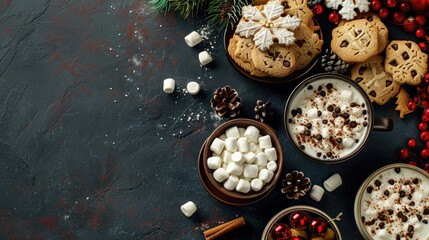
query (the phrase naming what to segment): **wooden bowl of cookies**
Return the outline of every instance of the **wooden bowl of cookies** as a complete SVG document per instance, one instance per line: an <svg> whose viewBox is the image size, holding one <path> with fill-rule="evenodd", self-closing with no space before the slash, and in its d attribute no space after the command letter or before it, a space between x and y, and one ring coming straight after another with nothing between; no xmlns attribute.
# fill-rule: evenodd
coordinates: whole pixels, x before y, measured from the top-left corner
<svg viewBox="0 0 429 240"><path fill-rule="evenodd" d="M232 28L226 28L224 35L224 44L226 55L235 69L245 76L256 81L267 83L283 83L292 81L302 77L314 67L319 59L323 44L323 38L321 29L312 12L306 5L301 6L302 12L294 12L294 8L290 8L276 1L270 1L264 4L253 6L249 5L242 8L242 12L243 16L237 24ZM255 19L264 18L267 24L263 25ZM269 15L267 12L274 9L278 11L278 15L274 14ZM276 24L281 21L287 23L283 24Z"/></svg>
<svg viewBox="0 0 429 240"><path fill-rule="evenodd" d="M241 118L227 121L216 128L203 145L199 161L199 174L203 184L207 191L215 198L225 203L232 205L247 205L259 201L271 191L279 180L283 164L283 154L281 144L273 129L266 124L250 119Z"/></svg>

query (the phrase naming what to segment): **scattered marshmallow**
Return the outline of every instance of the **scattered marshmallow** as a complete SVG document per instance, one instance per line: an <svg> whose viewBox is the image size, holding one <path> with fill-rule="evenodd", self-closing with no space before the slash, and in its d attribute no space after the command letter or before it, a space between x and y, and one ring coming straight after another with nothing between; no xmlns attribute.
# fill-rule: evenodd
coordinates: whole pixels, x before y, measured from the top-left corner
<svg viewBox="0 0 429 240"><path fill-rule="evenodd" d="M197 208L195 204L191 201L188 201L188 202L182 205L180 209L181 209L182 212L185 216L190 217L196 212Z"/></svg>
<svg viewBox="0 0 429 240"><path fill-rule="evenodd" d="M241 137L237 140L238 150L239 151L243 153L249 152L249 144L248 139L244 137Z"/></svg>
<svg viewBox="0 0 429 240"><path fill-rule="evenodd" d="M196 95L198 94L200 90L200 86L199 83L192 81L190 82L188 82L187 87L187 91L190 92L188 93L192 95Z"/></svg>
<svg viewBox="0 0 429 240"><path fill-rule="evenodd" d="M222 151L225 145L225 142L219 138L215 138L210 146L210 150L218 154L220 154Z"/></svg>
<svg viewBox="0 0 429 240"><path fill-rule="evenodd" d="M245 160L242 153L240 152L235 152L233 153L231 158L234 163L240 164L244 163Z"/></svg>
<svg viewBox="0 0 429 240"><path fill-rule="evenodd" d="M262 169L259 173L259 180L260 178L263 182L268 183L273 178L274 174L275 173L267 169Z"/></svg>
<svg viewBox="0 0 429 240"><path fill-rule="evenodd" d="M261 152L257 154L256 157L256 163L258 166L265 167L267 164L267 155L264 153Z"/></svg>
<svg viewBox="0 0 429 240"><path fill-rule="evenodd" d="M248 126L245 131L244 134L244 136L248 138L250 142L252 142L256 143L258 141L259 135L259 129L254 126Z"/></svg>
<svg viewBox="0 0 429 240"><path fill-rule="evenodd" d="M238 176L242 174L243 170L243 165L235 163L236 162L231 162L229 163L228 164L226 170L227 174L237 175Z"/></svg>
<svg viewBox="0 0 429 240"><path fill-rule="evenodd" d="M175 80L171 78L168 78L163 81L163 90L165 93L170 94L174 92L175 88Z"/></svg>
<svg viewBox="0 0 429 240"><path fill-rule="evenodd" d="M335 173L326 180L325 180L323 184L327 191L331 192L333 191L341 185L342 185L342 180L341 176L337 173Z"/></svg>
<svg viewBox="0 0 429 240"><path fill-rule="evenodd" d="M241 127L239 129L238 127L239 135L240 136L244 136L244 133L246 129Z"/></svg>
<svg viewBox="0 0 429 240"><path fill-rule="evenodd" d="M246 178L256 178L258 175L258 165L254 164L245 164L244 167L243 172L243 176Z"/></svg>
<svg viewBox="0 0 429 240"><path fill-rule="evenodd" d="M273 148L272 147L271 137L268 135L264 135L266 136L259 137L259 147L263 149L269 148Z"/></svg>
<svg viewBox="0 0 429 240"><path fill-rule="evenodd" d="M264 150L264 152L266 155L268 160L271 161L275 161L279 158L277 158L277 154L275 148L271 147L273 148L268 148Z"/></svg>
<svg viewBox="0 0 429 240"><path fill-rule="evenodd" d="M237 143L237 139L235 138L230 137L226 139L225 140L225 149L229 151L233 152L237 151L238 148Z"/></svg>
<svg viewBox="0 0 429 240"><path fill-rule="evenodd" d="M240 179L236 187L236 191L244 193L248 193L250 190L250 182L246 180L242 179Z"/></svg>
<svg viewBox="0 0 429 240"><path fill-rule="evenodd" d="M216 181L218 182L222 182L229 177L229 175L226 170L227 169L221 168L219 168L213 172L213 176Z"/></svg>
<svg viewBox="0 0 429 240"><path fill-rule="evenodd" d="M308 118L311 120L318 118L318 111L320 111L316 108L312 108L308 110L307 113Z"/></svg>
<svg viewBox="0 0 429 240"><path fill-rule="evenodd" d="M201 35L198 32L194 31L190 33L184 38L184 39L187 44L189 47L193 47L199 43L203 40Z"/></svg>
<svg viewBox="0 0 429 240"><path fill-rule="evenodd" d="M214 156L216 157L209 157L207 160L207 165L209 169L215 170L221 167L222 159L220 157Z"/></svg>
<svg viewBox="0 0 429 240"><path fill-rule="evenodd" d="M226 130L225 133L226 137L231 138L233 138L238 139L240 136L239 130L237 126L233 126L235 127L232 127Z"/></svg>
<svg viewBox="0 0 429 240"><path fill-rule="evenodd" d="M206 65L211 62L212 62L213 59L210 54L206 51L203 51L199 53L199 60L201 64L202 65Z"/></svg>
<svg viewBox="0 0 429 240"><path fill-rule="evenodd" d="M257 144L250 142L249 145L249 151L253 152L257 152L259 150L259 146Z"/></svg>
<svg viewBox="0 0 429 240"><path fill-rule="evenodd" d="M260 191L262 188L264 184L264 182L260 179L257 178L253 179L250 183L251 189L254 191Z"/></svg>
<svg viewBox="0 0 429 240"><path fill-rule="evenodd" d="M324 189L321 187L317 185L313 185L313 186L309 194L310 197L314 200L318 202L320 201L324 194Z"/></svg>
<svg viewBox="0 0 429 240"><path fill-rule="evenodd" d="M273 171L273 172L277 170L277 163L274 161L269 161L266 166L268 170Z"/></svg>
<svg viewBox="0 0 429 240"><path fill-rule="evenodd" d="M224 185L223 185L226 189L231 191L235 189L239 181L239 180L238 176L232 175L224 182Z"/></svg>

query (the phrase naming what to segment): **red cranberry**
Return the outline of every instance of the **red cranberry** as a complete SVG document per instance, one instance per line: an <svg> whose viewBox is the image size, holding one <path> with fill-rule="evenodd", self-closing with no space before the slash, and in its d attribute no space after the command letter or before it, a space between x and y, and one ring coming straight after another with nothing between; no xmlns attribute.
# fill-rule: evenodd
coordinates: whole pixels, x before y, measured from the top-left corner
<svg viewBox="0 0 429 240"><path fill-rule="evenodd" d="M418 45L421 50L422 52L423 50L423 52L427 50L427 46L425 42L419 42Z"/></svg>
<svg viewBox="0 0 429 240"><path fill-rule="evenodd" d="M425 115L429 117L429 108L425 108L424 112L424 116Z"/></svg>
<svg viewBox="0 0 429 240"><path fill-rule="evenodd" d="M411 101L407 103L407 107L410 111L414 111L415 110L417 106L415 102Z"/></svg>
<svg viewBox="0 0 429 240"><path fill-rule="evenodd" d="M427 170L429 169L429 162L428 162L424 164L424 169Z"/></svg>
<svg viewBox="0 0 429 240"><path fill-rule="evenodd" d="M426 34L425 30L422 28L418 28L415 32L415 36L418 38L424 38Z"/></svg>
<svg viewBox="0 0 429 240"><path fill-rule="evenodd" d="M407 143L408 147L411 148L415 148L417 144L416 140L414 139L410 139Z"/></svg>
<svg viewBox="0 0 429 240"><path fill-rule="evenodd" d="M312 10L314 14L318 15L322 14L323 10L323 6L321 4L317 4L313 6Z"/></svg>
<svg viewBox="0 0 429 240"><path fill-rule="evenodd" d="M429 131L424 131L420 133L420 139L425 142L429 140Z"/></svg>
<svg viewBox="0 0 429 240"><path fill-rule="evenodd" d="M429 117L425 116L427 115L422 115L421 120L424 122L429 122Z"/></svg>
<svg viewBox="0 0 429 240"><path fill-rule="evenodd" d="M413 98L413 102L415 102L417 104L420 100L419 96L414 96Z"/></svg>
<svg viewBox="0 0 429 240"><path fill-rule="evenodd" d="M422 150L420 155L421 155L422 158L429 158L429 149L426 148Z"/></svg>
<svg viewBox="0 0 429 240"><path fill-rule="evenodd" d="M409 161L408 164L415 166L417 166L417 163L414 161Z"/></svg>
<svg viewBox="0 0 429 240"><path fill-rule="evenodd" d="M373 11L377 11L381 9L382 5L382 4L380 0L372 0L370 6L370 7Z"/></svg>
<svg viewBox="0 0 429 240"><path fill-rule="evenodd" d="M416 23L420 26L424 26L426 23L426 17L422 15L418 15L414 17L416 18L415 19Z"/></svg>
<svg viewBox="0 0 429 240"><path fill-rule="evenodd" d="M411 10L409 9L411 8L408 2L402 1L399 6L400 10L405 13L406 13Z"/></svg>
<svg viewBox="0 0 429 240"><path fill-rule="evenodd" d="M397 4L397 1L395 0L387 0L387 4L389 8L395 8Z"/></svg>
<svg viewBox="0 0 429 240"><path fill-rule="evenodd" d="M421 105L425 108L428 108L429 106L429 102L425 100L423 101L421 101Z"/></svg>
<svg viewBox="0 0 429 240"><path fill-rule="evenodd" d="M338 23L340 19L340 18L339 14L335 11L331 12L328 16L328 20L333 23Z"/></svg>
<svg viewBox="0 0 429 240"><path fill-rule="evenodd" d="M429 73L428 73L424 76L424 80L426 84L429 84ZM428 40L428 42L429 42L429 41Z"/></svg>
<svg viewBox="0 0 429 240"><path fill-rule="evenodd" d="M429 149L429 141L427 141L425 145L427 149L428 147Z"/></svg>
<svg viewBox="0 0 429 240"><path fill-rule="evenodd" d="M389 10L386 8L384 7L380 9L378 13L379 17L383 19L388 17L389 15Z"/></svg>
<svg viewBox="0 0 429 240"><path fill-rule="evenodd" d="M427 92L424 92L420 93L420 99L423 100L427 100L428 96L428 93Z"/></svg>
<svg viewBox="0 0 429 240"><path fill-rule="evenodd" d="M403 159L407 159L409 157L409 153L408 149L403 148L403 149L400 150L400 157Z"/></svg>
<svg viewBox="0 0 429 240"><path fill-rule="evenodd" d="M394 12L393 17L393 21L398 24L402 24L405 19L405 16L404 12L400 11L398 12Z"/></svg>
<svg viewBox="0 0 429 240"><path fill-rule="evenodd" d="M428 126L426 122L420 122L418 125L418 129L421 131L426 131L428 128Z"/></svg>

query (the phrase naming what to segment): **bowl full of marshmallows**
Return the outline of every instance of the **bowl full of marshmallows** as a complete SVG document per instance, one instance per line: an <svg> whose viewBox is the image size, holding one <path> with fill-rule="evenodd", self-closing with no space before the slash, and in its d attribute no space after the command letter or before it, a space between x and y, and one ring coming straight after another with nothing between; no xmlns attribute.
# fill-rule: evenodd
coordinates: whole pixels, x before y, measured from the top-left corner
<svg viewBox="0 0 429 240"><path fill-rule="evenodd" d="M260 200L264 197L273 189L279 178L281 170L283 166L283 155L281 145L274 131L268 125L254 120L241 118L230 120L217 127L209 137L203 147L202 154L203 169L200 169L200 176L205 187L213 197L225 203L233 205L245 205L253 203Z"/></svg>

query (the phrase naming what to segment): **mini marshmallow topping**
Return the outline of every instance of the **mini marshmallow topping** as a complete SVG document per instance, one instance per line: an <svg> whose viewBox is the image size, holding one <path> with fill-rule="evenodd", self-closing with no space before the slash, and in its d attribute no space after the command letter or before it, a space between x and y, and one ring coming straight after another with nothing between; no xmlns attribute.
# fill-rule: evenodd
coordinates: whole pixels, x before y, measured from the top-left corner
<svg viewBox="0 0 429 240"><path fill-rule="evenodd" d="M287 114L288 121L287 124L289 134L297 146L305 153L313 158L329 161L350 156L354 151L360 147L369 131L368 125L370 120L368 114L368 108L365 103L365 98L356 88L347 82L330 79L319 79L304 88L292 99L290 110Z"/></svg>
<svg viewBox="0 0 429 240"><path fill-rule="evenodd" d="M269 135L261 135L259 129L254 126L249 126L245 129L234 126L225 131L226 139L215 138L210 147L213 155L207 159L207 164L210 169L214 170L213 175L216 181L223 184L224 188L231 191L235 190L242 193L247 193L251 191L260 191L264 185L270 182L274 176L274 173L277 169L277 150L274 148Z"/></svg>
<svg viewBox="0 0 429 240"><path fill-rule="evenodd" d="M375 240L389 239L406 239L425 240L429 239L429 180L427 176L410 168L400 167L393 167L383 171L375 176L369 183L363 194L360 208L361 220L363 226L371 237Z"/></svg>

